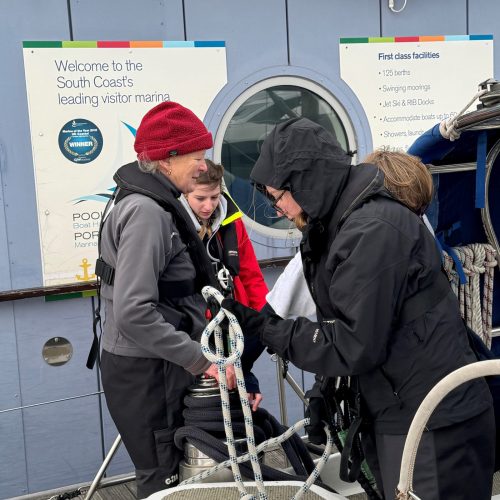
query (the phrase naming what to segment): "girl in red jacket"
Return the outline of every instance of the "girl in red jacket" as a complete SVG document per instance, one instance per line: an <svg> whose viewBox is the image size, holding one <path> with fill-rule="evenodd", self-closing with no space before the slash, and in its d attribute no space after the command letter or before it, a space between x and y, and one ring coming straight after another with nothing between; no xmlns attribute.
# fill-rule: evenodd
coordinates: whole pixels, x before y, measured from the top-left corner
<svg viewBox="0 0 500 500"><path fill-rule="evenodd" d="M200 237L205 244L209 256L214 266L214 271L227 285L227 293L232 295L239 302L256 310L261 310L266 303L266 296L268 290L242 219L243 215L229 195L223 191L222 184L224 170L222 166L206 158L207 170L197 178L195 190L181 197L181 201L190 215ZM245 344L245 352L242 362L247 390L254 410L257 408L262 398L256 377L250 371L253 361L263 350L261 343L257 346L250 345L252 338Z"/></svg>

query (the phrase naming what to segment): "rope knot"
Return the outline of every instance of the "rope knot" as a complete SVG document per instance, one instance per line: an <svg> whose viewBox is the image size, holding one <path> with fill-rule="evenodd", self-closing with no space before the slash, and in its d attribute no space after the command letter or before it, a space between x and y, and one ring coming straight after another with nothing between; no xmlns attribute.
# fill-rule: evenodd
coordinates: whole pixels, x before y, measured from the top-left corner
<svg viewBox="0 0 500 500"><path fill-rule="evenodd" d="M456 129L457 120L453 118L454 119L449 119L441 121L439 125L439 131L442 137L449 140L453 142L454 141L460 138L460 132L457 132Z"/></svg>

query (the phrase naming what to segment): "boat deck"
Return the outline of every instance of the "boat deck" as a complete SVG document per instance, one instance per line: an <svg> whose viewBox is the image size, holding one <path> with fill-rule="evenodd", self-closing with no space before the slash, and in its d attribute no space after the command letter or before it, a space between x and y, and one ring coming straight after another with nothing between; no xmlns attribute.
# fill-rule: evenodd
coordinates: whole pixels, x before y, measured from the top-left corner
<svg viewBox="0 0 500 500"><path fill-rule="evenodd" d="M128 481L123 483L110 486L106 486L96 491L91 500L136 500L135 491L135 485L134 481ZM16 498L19 500L48 500L54 497L55 500L59 494L69 493L72 488L66 488L59 491L54 491L25 496ZM494 478L492 495L500 495L500 472L495 474ZM349 500L367 500L367 496L363 493L348 496ZM81 496L72 497L76 500L84 500L85 496L83 493Z"/></svg>
<svg viewBox="0 0 500 500"><path fill-rule="evenodd" d="M116 484L108 485L104 484L94 493L91 500L136 500L135 490L135 482L130 479L130 475L124 475L112 478ZM59 500L58 497L62 499L74 498L76 500L84 500L89 484L83 485L76 485L51 491L17 497L10 500ZM283 468L285 456L281 449L276 449L266 453L266 463L277 468ZM497 472L494 476L493 482L492 495L500 495L500 472ZM346 496L350 500L367 500L368 497L363 493ZM68 494L74 493L80 487L83 494L69 497ZM239 495L235 492L234 500L239 500ZM110 479L104 479L103 484L112 480ZM124 482L117 484L121 479ZM228 497L227 500L233 500Z"/></svg>
<svg viewBox="0 0 500 500"><path fill-rule="evenodd" d="M111 486L107 486L97 490L92 497L92 500L136 500L135 491L135 486L134 481L128 481L128 482ZM22 497L16 497L19 499L28 500L48 500L52 498L56 500L58 494L68 493L70 491L66 488L59 493L50 492L50 494L42 494L30 495ZM364 494L357 494L347 497L350 500L367 500L367 496ZM85 494L73 497L76 500L84 500ZM233 500L238 500L240 497L236 494ZM229 497L227 500L231 500Z"/></svg>
<svg viewBox="0 0 500 500"><path fill-rule="evenodd" d="M136 490L134 481L130 479L130 475L123 475L103 480L103 485L92 495L92 500L136 500L135 494ZM10 500L59 500L57 495L66 495L59 497L64 499L71 498L67 495L75 493L80 487L83 494L70 497L76 500L83 500L90 484L79 484L55 490L15 498ZM272 467L282 469L289 465L286 456L280 446L276 448L265 452L265 462ZM363 500L367 499L366 494L357 494L348 496L349 500ZM114 484L110 485L105 484L113 479ZM236 493L235 500L240 497ZM120 481L124 481L118 484L116 484Z"/></svg>

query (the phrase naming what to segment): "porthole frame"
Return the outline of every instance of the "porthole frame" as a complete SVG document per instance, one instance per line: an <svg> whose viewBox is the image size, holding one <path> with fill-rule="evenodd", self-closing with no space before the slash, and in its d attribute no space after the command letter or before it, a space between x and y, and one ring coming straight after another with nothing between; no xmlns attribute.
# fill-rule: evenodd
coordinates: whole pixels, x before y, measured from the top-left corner
<svg viewBox="0 0 500 500"><path fill-rule="evenodd" d="M356 136L352 121L341 102L328 90L316 82L302 76L282 75L276 75L260 80L251 85L233 99L221 117L214 139L214 160L220 163L223 142L227 129L234 115L245 102L260 91L279 86L293 86L307 90L319 96L332 108L337 115L345 131L349 149L353 151L357 150ZM290 229L277 229L266 226L254 220L245 213L243 219L251 233L261 234L265 238L272 238L276 246L294 248L298 246L302 235L296 228ZM352 161L357 161L355 155Z"/></svg>

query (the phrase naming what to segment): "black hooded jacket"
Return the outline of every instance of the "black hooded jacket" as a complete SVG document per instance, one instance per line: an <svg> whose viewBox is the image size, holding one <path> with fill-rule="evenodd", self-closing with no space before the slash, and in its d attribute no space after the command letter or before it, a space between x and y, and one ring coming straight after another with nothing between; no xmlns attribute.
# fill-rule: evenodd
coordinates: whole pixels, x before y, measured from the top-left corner
<svg viewBox="0 0 500 500"><path fill-rule="evenodd" d="M278 189L288 189L309 218L301 243L304 273L312 296L317 306L318 323L302 318L280 321L272 318L267 321L261 335L262 342L298 367L325 377L357 375L366 417L373 421L377 432L398 434L406 433L417 408L430 389L449 372L476 360L469 347L457 300L451 291L424 314L407 324L401 324L399 317L405 301L441 277L441 261L434 239L419 217L389 195L383 184L383 173L372 165L350 166L348 158L334 137L321 127L302 117L278 125L263 144L262 153L251 174L253 181ZM459 422L476 415L491 406L491 397L483 379L456 388L441 404L429 422L428 428L436 428Z"/></svg>

